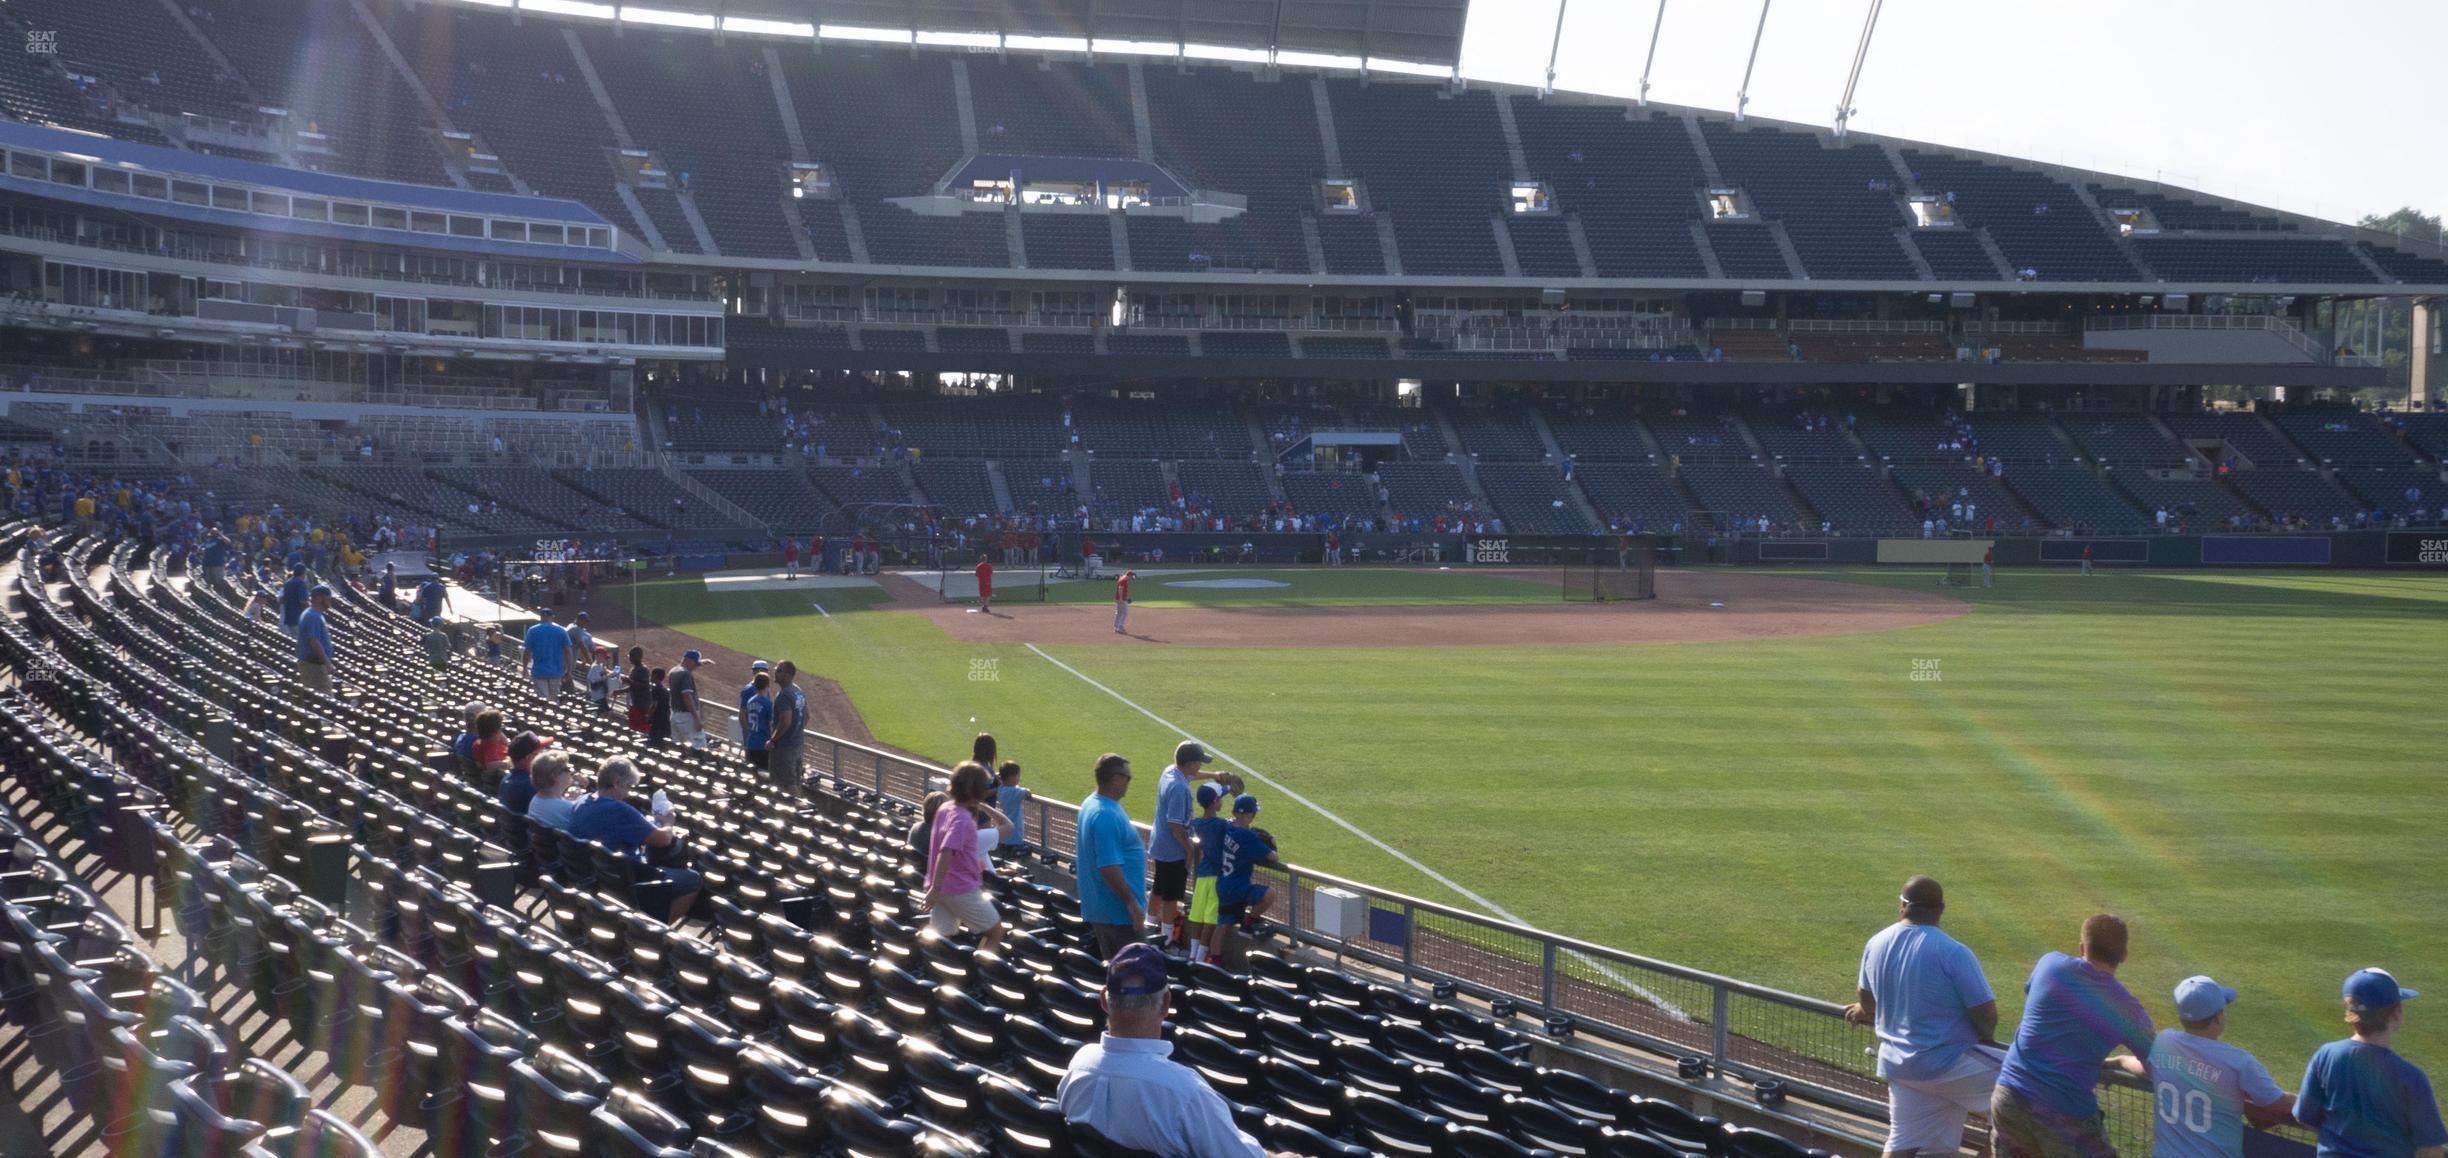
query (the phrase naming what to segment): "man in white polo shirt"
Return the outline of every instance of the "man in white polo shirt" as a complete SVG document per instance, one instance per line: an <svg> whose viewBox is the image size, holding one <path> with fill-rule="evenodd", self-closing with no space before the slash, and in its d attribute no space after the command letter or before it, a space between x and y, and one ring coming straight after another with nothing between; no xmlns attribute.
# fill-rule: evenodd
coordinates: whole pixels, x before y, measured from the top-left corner
<svg viewBox="0 0 2448 1158"><path fill-rule="evenodd" d="M1843 1012L1848 1023L1874 1026L1879 1042L1877 1072L1889 1085L1890 1128L1883 1152L1891 1158L1952 1155L1960 1148L1968 1114L1988 1107L2004 1054L1993 1040L1999 1014L1996 1001L1973 951L1937 928L1945 907L1941 884L1928 876L1914 876L1899 895L1899 920L1873 936L1865 946L1857 983L1857 1001Z"/></svg>
<svg viewBox="0 0 2448 1158"><path fill-rule="evenodd" d="M1058 1086L1057 1096L1065 1121L1087 1125L1117 1144L1171 1158L1265 1158L1266 1150L1237 1127L1226 1100L1195 1071L1169 1058L1173 1046L1161 1034L1170 996L1165 956L1147 943L1131 943L1107 962L1103 1001L1109 1020L1101 1039L1079 1048Z"/></svg>
<svg viewBox="0 0 2448 1158"><path fill-rule="evenodd" d="M2221 1041L2227 1025L2225 1012L2237 993L2206 976L2193 976L2176 985L2173 997L2181 1027L2160 1030L2148 1060L2154 1087L2155 1124L2153 1158L2242 1158L2244 1125L2264 1128L2293 1121L2294 1098L2278 1086L2263 1065L2245 1050Z"/></svg>

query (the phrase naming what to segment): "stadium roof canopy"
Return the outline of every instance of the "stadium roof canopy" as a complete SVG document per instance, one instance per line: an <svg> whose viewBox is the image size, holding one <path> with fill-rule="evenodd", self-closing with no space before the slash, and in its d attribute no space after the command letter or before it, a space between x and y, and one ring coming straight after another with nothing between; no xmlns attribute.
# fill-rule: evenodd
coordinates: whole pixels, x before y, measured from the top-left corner
<svg viewBox="0 0 2448 1158"><path fill-rule="evenodd" d="M998 33L1008 37L1079 38L1147 44L1197 44L1259 52L1290 52L1412 62L1450 68L1457 65L1470 0L651 0L645 6L723 17L923 32Z"/></svg>

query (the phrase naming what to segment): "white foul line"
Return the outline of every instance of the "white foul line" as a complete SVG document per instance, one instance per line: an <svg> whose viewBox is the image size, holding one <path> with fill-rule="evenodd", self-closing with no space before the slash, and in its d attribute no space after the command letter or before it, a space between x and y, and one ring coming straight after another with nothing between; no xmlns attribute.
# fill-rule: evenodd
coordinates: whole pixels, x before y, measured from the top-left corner
<svg viewBox="0 0 2448 1158"><path fill-rule="evenodd" d="M822 607L821 603L813 602L812 600L811 604L820 614L826 618L830 619L830 614Z"/></svg>
<svg viewBox="0 0 2448 1158"><path fill-rule="evenodd" d="M1030 651L1170 731L1202 745L1212 755L1373 846L1503 920L1522 926L1528 923L1496 903L1435 870L1270 777L1254 769L1084 673L1030 643L1025 645ZM1591 966L1637 993L1679 1020L1691 1020L1686 1012L1602 962L1589 959Z"/></svg>

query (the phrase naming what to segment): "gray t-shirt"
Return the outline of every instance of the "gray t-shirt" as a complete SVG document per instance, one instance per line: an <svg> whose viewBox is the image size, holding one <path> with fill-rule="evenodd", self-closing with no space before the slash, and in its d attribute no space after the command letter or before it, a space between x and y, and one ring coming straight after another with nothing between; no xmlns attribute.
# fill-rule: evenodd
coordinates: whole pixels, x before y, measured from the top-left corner
<svg viewBox="0 0 2448 1158"><path fill-rule="evenodd" d="M666 684L674 711L689 712L699 711L700 706L697 696L697 681L694 672L684 667L674 669L667 675Z"/></svg>

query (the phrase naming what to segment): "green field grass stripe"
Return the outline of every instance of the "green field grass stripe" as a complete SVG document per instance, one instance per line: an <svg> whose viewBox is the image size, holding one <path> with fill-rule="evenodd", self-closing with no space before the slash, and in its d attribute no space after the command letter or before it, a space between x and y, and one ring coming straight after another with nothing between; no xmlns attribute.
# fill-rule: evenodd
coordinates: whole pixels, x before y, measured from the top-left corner
<svg viewBox="0 0 2448 1158"><path fill-rule="evenodd" d="M1210 753L1295 802L1414 869L1504 921L1533 928L1529 923L1496 903L1448 877L1270 777L1244 763L1048 653L1033 643L1026 645L1028 650L1165 728L1205 747ZM1642 986L1601 961L1590 960L1588 964L1678 1020L1690 1021L1690 1015L1658 994Z"/></svg>

